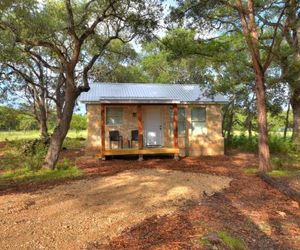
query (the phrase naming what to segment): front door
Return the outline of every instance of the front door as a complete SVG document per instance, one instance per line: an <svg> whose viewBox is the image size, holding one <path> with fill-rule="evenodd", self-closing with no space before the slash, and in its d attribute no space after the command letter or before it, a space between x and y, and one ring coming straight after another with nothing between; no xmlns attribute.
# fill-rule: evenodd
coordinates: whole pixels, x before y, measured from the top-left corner
<svg viewBox="0 0 300 250"><path fill-rule="evenodd" d="M162 146L162 129L161 108L157 106L149 106L145 108L144 117L145 117L144 124L145 129L144 133L145 137L145 142L146 146Z"/></svg>

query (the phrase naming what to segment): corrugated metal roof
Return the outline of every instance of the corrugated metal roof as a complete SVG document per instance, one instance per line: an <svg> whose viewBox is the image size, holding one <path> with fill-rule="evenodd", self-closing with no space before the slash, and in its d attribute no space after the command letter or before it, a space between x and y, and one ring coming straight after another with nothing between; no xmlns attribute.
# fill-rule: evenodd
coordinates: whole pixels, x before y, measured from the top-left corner
<svg viewBox="0 0 300 250"><path fill-rule="evenodd" d="M94 102L129 103L227 103L227 98L219 94L213 96L209 95L207 91L196 84L168 84L146 83L91 83L89 91L81 94L80 101L86 103Z"/></svg>

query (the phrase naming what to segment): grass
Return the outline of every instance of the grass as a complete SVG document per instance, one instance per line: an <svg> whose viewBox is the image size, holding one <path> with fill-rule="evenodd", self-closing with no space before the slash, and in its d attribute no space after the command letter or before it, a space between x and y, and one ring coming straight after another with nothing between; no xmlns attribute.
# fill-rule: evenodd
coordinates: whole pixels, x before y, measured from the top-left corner
<svg viewBox="0 0 300 250"><path fill-rule="evenodd" d="M221 231L217 233L219 237L225 244L229 249L236 250L246 250L247 248L242 240L234 237L228 233L224 231Z"/></svg>
<svg viewBox="0 0 300 250"><path fill-rule="evenodd" d="M57 180L70 179L78 177L82 175L82 174L81 170L74 166L75 167L62 168L58 168L54 170L47 170L43 169L36 171L26 168L21 168L14 170L10 170L6 171L0 175L0 186L5 186L14 183L14 184L31 183L37 183L48 182Z"/></svg>
<svg viewBox="0 0 300 250"><path fill-rule="evenodd" d="M41 133L37 130L33 130L29 131L0 131L0 141L4 141L7 140L11 141L18 140L29 140L39 138L40 134ZM67 137L72 138L86 138L87 134L87 131L85 130L80 131L70 130L68 133Z"/></svg>
<svg viewBox="0 0 300 250"><path fill-rule="evenodd" d="M232 236L232 235L225 231L218 231L217 233L216 231L216 236L221 240L222 244L221 248L218 247L218 245L216 246L206 237L202 237L199 242L205 245L208 245L212 247L212 249L224 249L225 246L225 249L238 250L246 250L248 249L245 244L244 241L238 238Z"/></svg>
<svg viewBox="0 0 300 250"><path fill-rule="evenodd" d="M291 177L295 176L300 175L300 169L276 169L276 168L271 171L267 174L273 177ZM247 174L256 174L258 171L258 167L246 167L248 168L243 168L242 171Z"/></svg>

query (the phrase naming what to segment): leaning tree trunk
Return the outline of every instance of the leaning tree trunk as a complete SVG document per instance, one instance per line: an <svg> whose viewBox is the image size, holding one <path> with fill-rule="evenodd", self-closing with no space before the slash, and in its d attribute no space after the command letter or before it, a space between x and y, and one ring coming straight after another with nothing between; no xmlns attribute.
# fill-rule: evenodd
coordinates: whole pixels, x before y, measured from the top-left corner
<svg viewBox="0 0 300 250"><path fill-rule="evenodd" d="M75 89L73 88L68 87L66 90L65 103L61 116L61 118L58 123L51 137L50 142L49 148L44 162L43 167L49 169L54 169L57 163L62 146L64 140L69 130L74 108L75 106L76 100L78 96Z"/></svg>
<svg viewBox="0 0 300 250"><path fill-rule="evenodd" d="M299 149L300 147L300 87L295 89L294 88L291 98L291 104L293 112L293 132L292 139L295 144Z"/></svg>
<svg viewBox="0 0 300 250"><path fill-rule="evenodd" d="M257 69L256 68L255 87L256 94L257 112L259 136L258 144L259 158L259 170L263 172L269 171L272 169L270 161L270 154L268 142L268 134L267 121L266 98L266 93L264 81L264 74L261 70Z"/></svg>

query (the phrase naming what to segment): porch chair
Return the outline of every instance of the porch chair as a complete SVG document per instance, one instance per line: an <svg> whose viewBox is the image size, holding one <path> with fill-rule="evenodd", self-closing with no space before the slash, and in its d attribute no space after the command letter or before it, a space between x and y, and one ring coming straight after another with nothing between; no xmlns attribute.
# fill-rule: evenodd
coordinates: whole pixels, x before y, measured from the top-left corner
<svg viewBox="0 0 300 250"><path fill-rule="evenodd" d="M132 130L131 133L131 138L130 143L127 143L131 146L129 147L132 148L132 143L133 141L137 141L138 143L139 133L138 135L138 130Z"/></svg>
<svg viewBox="0 0 300 250"><path fill-rule="evenodd" d="M118 148L120 148L120 145L122 149L123 147L123 137L121 136L119 131L117 130L113 131L109 131L110 148L111 149L112 147L112 143L113 141L118 142Z"/></svg>

